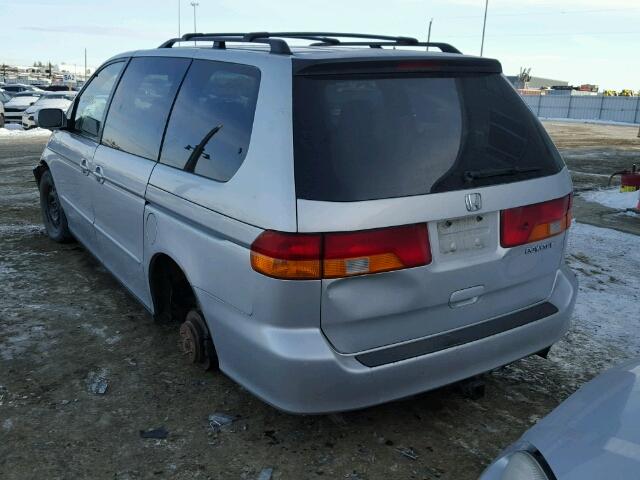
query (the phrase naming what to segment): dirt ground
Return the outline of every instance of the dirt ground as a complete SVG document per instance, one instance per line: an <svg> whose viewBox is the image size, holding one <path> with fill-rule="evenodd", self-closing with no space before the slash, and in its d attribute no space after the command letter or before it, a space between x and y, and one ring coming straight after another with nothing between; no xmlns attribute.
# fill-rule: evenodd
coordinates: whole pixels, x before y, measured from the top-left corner
<svg viewBox="0 0 640 480"><path fill-rule="evenodd" d="M609 336L600 335L578 318L568 335L554 347L548 360L531 357L486 375L486 396L474 402L452 386L401 401L356 412L327 416L291 416L265 405L222 374L200 371L184 363L176 347L177 327L155 324L149 314L78 244L59 245L48 240L41 226L38 197L31 171L43 148L47 137L0 137L0 479L127 479L150 478L193 479L267 479L272 468L272 479L476 479L484 467L504 448L585 382L607 367L636 353ZM624 127L611 127L550 124L548 129L567 157L571 169L603 175L624 165L639 152L640 145ZM588 251L591 232L576 230L582 240L569 255L569 261L587 287L604 294L616 287L606 256ZM213 430L207 417L217 412L235 416L237 421L219 431ZM140 432L161 427L169 433L165 439L142 439ZM619 233L623 242L639 238ZM624 260L624 247L617 258ZM629 225L639 220L629 216Z"/></svg>
<svg viewBox="0 0 640 480"><path fill-rule="evenodd" d="M596 188L606 187L610 176L614 172L630 168L635 162L640 168L640 142L638 126L625 126L547 121L544 125L561 152L564 159L571 171L575 191L579 192ZM616 210L604 207L600 205L586 202L579 195L574 198L574 217L584 223L611 228L640 235L640 222L638 217L633 218L628 215L622 215ZM619 176L613 179L612 185L619 185Z"/></svg>

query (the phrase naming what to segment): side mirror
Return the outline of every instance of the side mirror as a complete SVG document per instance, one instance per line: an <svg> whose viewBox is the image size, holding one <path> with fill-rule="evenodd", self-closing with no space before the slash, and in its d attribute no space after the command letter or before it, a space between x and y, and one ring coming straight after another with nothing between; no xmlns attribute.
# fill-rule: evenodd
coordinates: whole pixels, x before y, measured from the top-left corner
<svg viewBox="0 0 640 480"><path fill-rule="evenodd" d="M64 111L60 109L56 108L42 108L37 112L36 119L36 123L39 127L49 129L60 129L66 127L66 117Z"/></svg>

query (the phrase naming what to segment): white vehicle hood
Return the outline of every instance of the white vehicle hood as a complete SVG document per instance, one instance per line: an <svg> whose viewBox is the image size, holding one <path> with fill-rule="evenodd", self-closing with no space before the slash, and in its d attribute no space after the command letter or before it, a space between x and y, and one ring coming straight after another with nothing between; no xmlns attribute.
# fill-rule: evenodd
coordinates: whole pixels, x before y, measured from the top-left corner
<svg viewBox="0 0 640 480"><path fill-rule="evenodd" d="M29 107L31 103L33 103L38 100L38 97L22 96L24 97L14 97L8 102L5 105L6 108L12 108L25 109Z"/></svg>
<svg viewBox="0 0 640 480"><path fill-rule="evenodd" d="M30 114L34 113L38 111L43 108L59 108L65 112L71 103L71 101L64 99L53 99L41 102L40 101L37 105L33 105L26 109L25 113Z"/></svg>

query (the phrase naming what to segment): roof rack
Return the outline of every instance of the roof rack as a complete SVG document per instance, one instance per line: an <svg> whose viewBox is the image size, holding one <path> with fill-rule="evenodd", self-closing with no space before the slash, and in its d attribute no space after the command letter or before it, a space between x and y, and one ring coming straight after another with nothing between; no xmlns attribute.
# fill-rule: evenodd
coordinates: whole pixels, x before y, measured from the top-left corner
<svg viewBox="0 0 640 480"><path fill-rule="evenodd" d="M213 41L213 48L226 49L226 42L240 42L269 44L271 53L292 55L288 43L283 39L300 39L314 41L310 46L368 46L372 48L382 48L386 46L414 46L439 48L442 52L447 53L461 54L461 52L450 44L438 42L419 42L416 38L410 37L331 32L251 32L247 33L190 33L178 38L173 38L163 43L159 48L172 48L177 42L192 41ZM357 41L340 42L339 38L345 38L362 39Z"/></svg>

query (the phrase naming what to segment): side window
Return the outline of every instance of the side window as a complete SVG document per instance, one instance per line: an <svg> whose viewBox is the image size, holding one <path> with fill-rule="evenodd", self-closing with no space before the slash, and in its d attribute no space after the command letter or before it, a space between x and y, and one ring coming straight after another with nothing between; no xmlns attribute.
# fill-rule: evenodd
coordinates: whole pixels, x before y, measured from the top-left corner
<svg viewBox="0 0 640 480"><path fill-rule="evenodd" d="M106 103L113 88L120 72L124 66L124 62L117 62L106 66L94 77L84 90L78 100L73 123L76 132L93 137L97 137L104 118Z"/></svg>
<svg viewBox="0 0 640 480"><path fill-rule="evenodd" d="M163 145L160 162L222 182L229 180L241 166L248 150L252 129L260 81L260 70L251 66L214 61L194 60L181 88L172 111Z"/></svg>
<svg viewBox="0 0 640 480"><path fill-rule="evenodd" d="M104 145L152 160L157 160L161 141L169 112L180 83L191 60L184 58L152 57L139 57L131 60L117 88L110 106L103 134L102 141Z"/></svg>

